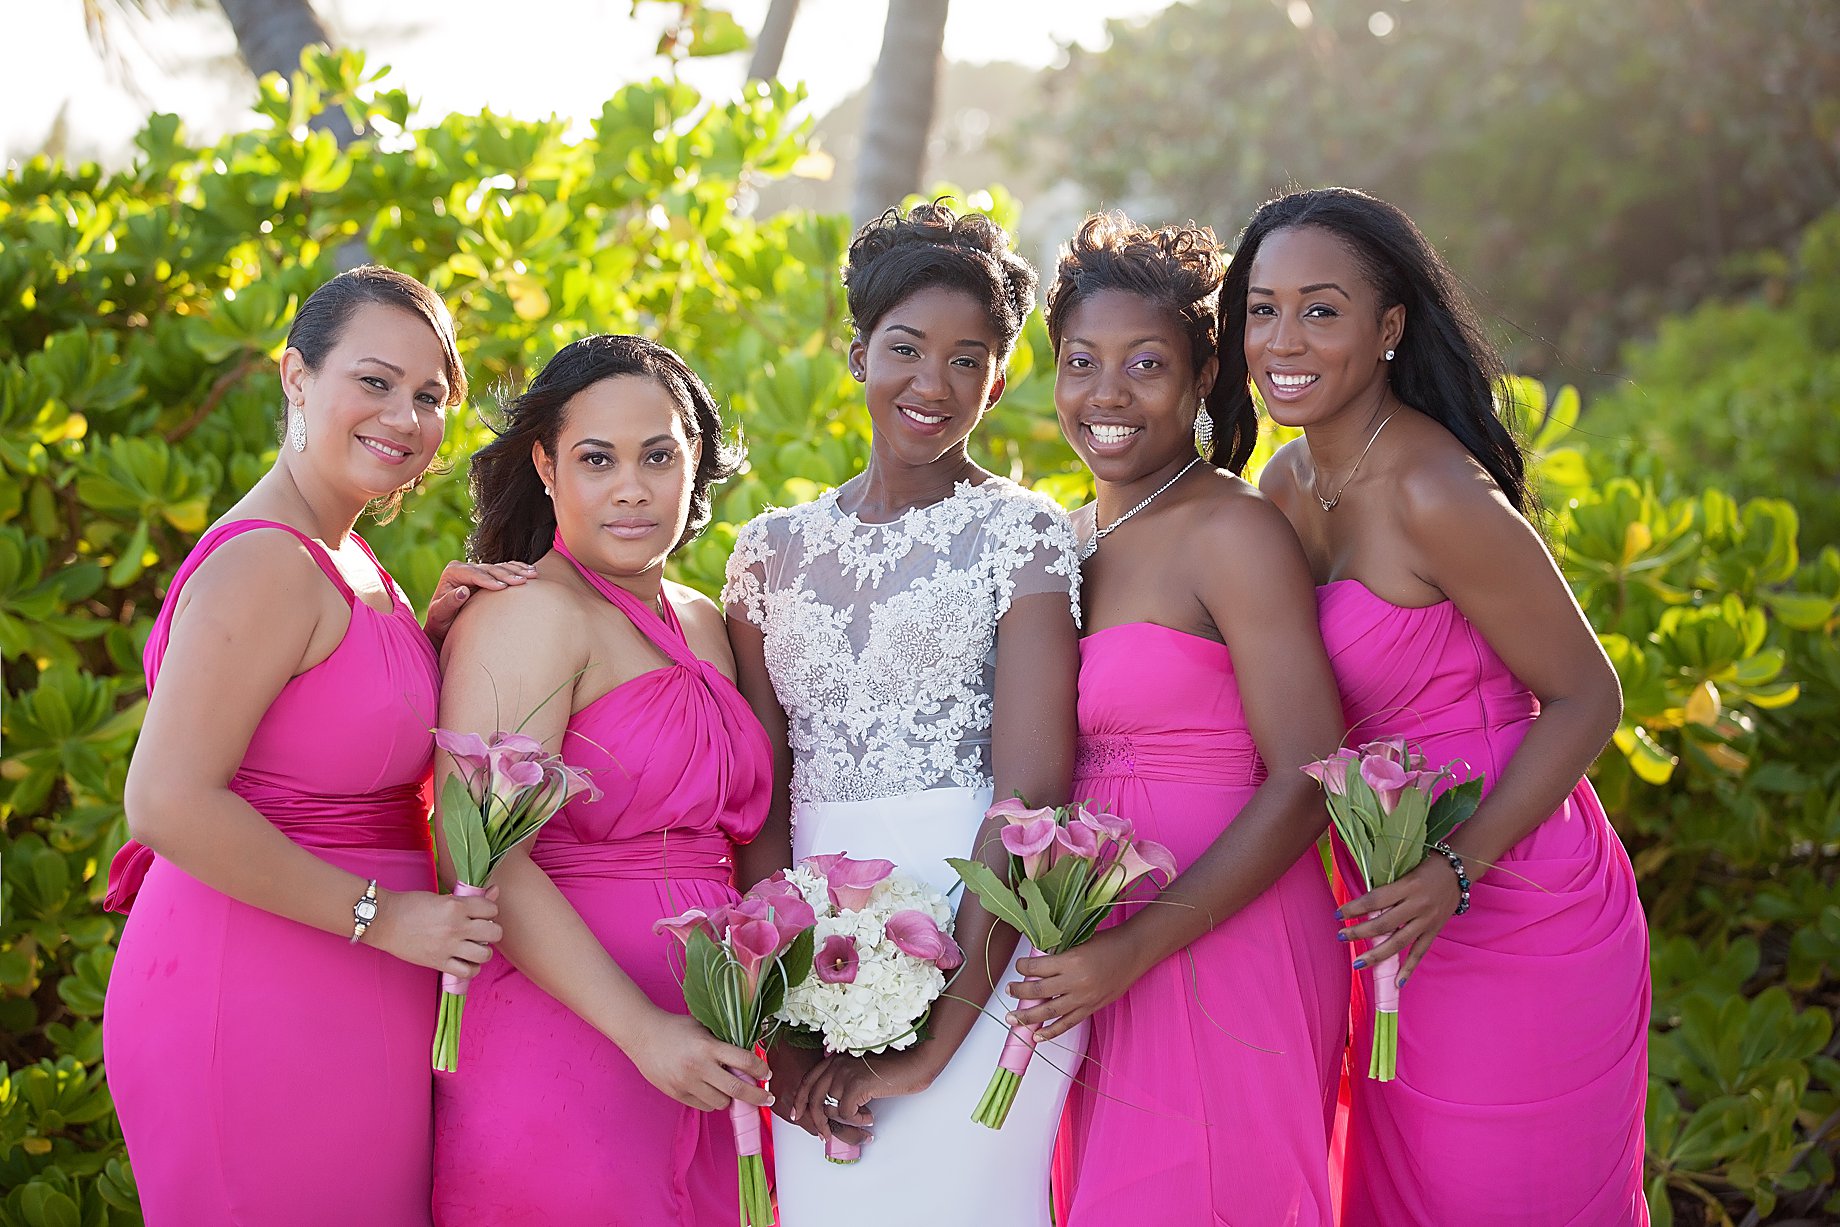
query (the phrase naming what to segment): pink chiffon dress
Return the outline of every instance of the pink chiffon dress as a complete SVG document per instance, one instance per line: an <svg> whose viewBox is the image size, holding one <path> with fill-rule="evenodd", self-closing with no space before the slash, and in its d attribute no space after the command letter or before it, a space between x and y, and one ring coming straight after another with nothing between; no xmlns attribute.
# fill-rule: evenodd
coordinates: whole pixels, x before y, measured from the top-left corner
<svg viewBox="0 0 1840 1227"><path fill-rule="evenodd" d="M1253 902L1139 979L1122 998L1094 1015L1086 1061L1070 1098L1059 1164L1067 1227L1144 1223L1327 1227L1332 1221L1328 1160L1338 1074L1346 1035L1349 983L1347 957L1335 940L1334 904L1321 858L1313 848ZM1092 632L1081 641L1078 713L1080 735L1072 795L1132 820L1140 834L1167 845L1186 869L1236 817L1266 776L1247 724L1229 650L1216 641L1150 623L1130 623Z"/></svg>
<svg viewBox="0 0 1840 1227"><path fill-rule="evenodd" d="M108 907L129 913L112 971L104 1015L105 1065L149 1227L261 1224L265 1227L316 1227L335 1222L428 1223L431 1127L429 1050L436 1014L439 975L375 949L232 899L130 841L112 865ZM435 654L400 590L391 583L394 608L383 614L355 597L322 547L287 525L243 519L207 531L175 576L144 652L149 691L155 694L173 612L185 583L216 547L246 531L279 530L300 538L351 608L349 628L328 659L288 681L260 721L229 787L304 849L391 891L430 890L435 885L426 802L439 679Z"/></svg>
<svg viewBox="0 0 1840 1227"><path fill-rule="evenodd" d="M695 1111L655 1089L616 1045L499 956L487 964L468 992L456 1072L436 1078L435 1218L450 1227L516 1223L523 1227L733 1227L738 1204L736 1155L729 1113ZM766 734L732 681L693 653L668 602L663 619L646 604L576 563L579 572L668 658L669 664L626 681L571 716L560 752L570 765L590 774L603 796L569 803L539 832L531 854L618 964L660 1008L685 1012L674 938L653 932L653 923L694 906L709 910L734 901L732 848L753 838L764 822L771 794L772 754Z"/></svg>
<svg viewBox="0 0 1840 1227"><path fill-rule="evenodd" d="M1361 970L1355 992L1342 1219L1346 1227L1417 1227L1424 1224L1608 1227L1648 1223L1642 1185L1649 1007L1648 938L1631 864L1589 783L1581 779L1560 808L1515 846L1473 890L1471 911L1448 922L1400 994L1397 1080L1380 1082L1366 1078L1372 1034L1371 970ZM1320 619L1355 743L1395 735L1414 741L1431 766L1460 763L1493 786L1538 714L1538 704L1451 601L1421 608L1394 606L1350 578L1319 588ZM1363 889L1352 863L1337 845L1338 872L1347 898Z"/></svg>

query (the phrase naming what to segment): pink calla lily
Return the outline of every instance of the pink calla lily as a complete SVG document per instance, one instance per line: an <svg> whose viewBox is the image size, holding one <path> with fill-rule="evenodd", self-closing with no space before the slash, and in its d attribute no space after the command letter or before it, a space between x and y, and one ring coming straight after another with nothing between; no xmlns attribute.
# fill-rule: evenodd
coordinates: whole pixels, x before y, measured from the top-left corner
<svg viewBox="0 0 1840 1227"><path fill-rule="evenodd" d="M1358 756L1364 760L1379 758L1390 762L1407 771L1413 771L1422 766L1422 757L1416 753L1406 738L1397 736L1368 742L1359 747Z"/></svg>
<svg viewBox="0 0 1840 1227"><path fill-rule="evenodd" d="M1095 904L1108 904L1118 898L1136 881L1151 873L1161 873L1164 886L1176 876L1177 866L1174 856L1165 845L1146 839L1137 839L1124 846L1117 862L1104 872L1093 889L1091 897Z"/></svg>
<svg viewBox="0 0 1840 1227"><path fill-rule="evenodd" d="M771 921L749 919L734 925L728 930L728 945L743 973L745 993L750 997L756 990L763 965L779 954L782 948L781 933Z"/></svg>
<svg viewBox="0 0 1840 1227"><path fill-rule="evenodd" d="M1022 859L1024 876L1030 878L1037 877L1055 840L1059 828L1052 816L1033 819L1023 824L1006 826L1001 831L1000 838L1006 850Z"/></svg>
<svg viewBox="0 0 1840 1227"><path fill-rule="evenodd" d="M1019 797L1011 797L993 804L985 813L985 819L1001 818L1008 823L1021 825L1043 817L1052 818L1054 811L1051 807L1031 808Z"/></svg>
<svg viewBox="0 0 1840 1227"><path fill-rule="evenodd" d="M931 916L916 909L906 909L893 914L884 924L884 931L897 949L911 956L932 962L942 970L950 970L962 964L963 956L954 940L940 929Z"/></svg>
<svg viewBox="0 0 1840 1227"><path fill-rule="evenodd" d="M1134 824L1128 819L1102 811L1094 811L1082 805L1075 808L1073 815L1074 820L1090 827L1102 836L1127 841L1131 839L1134 832Z"/></svg>
<svg viewBox="0 0 1840 1227"><path fill-rule="evenodd" d="M1343 747L1327 758L1307 764L1301 768L1302 772L1318 782L1329 795L1345 795L1347 772L1360 762L1360 755L1353 750Z"/></svg>
<svg viewBox="0 0 1840 1227"><path fill-rule="evenodd" d="M825 875L829 896L834 907L841 911L858 910L865 904L874 888L891 875L895 867L893 862L881 859L855 860L843 854L828 854L809 858L805 862Z"/></svg>
<svg viewBox="0 0 1840 1227"><path fill-rule="evenodd" d="M854 938L841 934L834 934L825 940L816 953L814 960L814 969L820 980L826 983L852 983L856 976L859 964L859 955Z"/></svg>
<svg viewBox="0 0 1840 1227"><path fill-rule="evenodd" d="M1421 773L1407 769L1391 759L1383 757L1368 757L1361 761L1360 772L1362 780L1376 793L1384 813L1389 814L1393 812L1405 790L1418 782Z"/></svg>
<svg viewBox="0 0 1840 1227"><path fill-rule="evenodd" d="M699 929L715 940L719 940L721 935L716 928L709 913L699 908L691 908L675 917L661 919L653 924L654 934L670 933L688 946L691 933Z"/></svg>
<svg viewBox="0 0 1840 1227"><path fill-rule="evenodd" d="M1057 863L1068 856L1094 861L1099 855L1099 834L1093 827L1081 822L1072 822L1065 826L1057 826L1055 833L1056 851L1053 858Z"/></svg>
<svg viewBox="0 0 1840 1227"><path fill-rule="evenodd" d="M774 877L757 884L749 893L749 898L765 901L770 909L772 921L784 931L789 929L795 934L813 926L816 921L815 911L792 884L781 877Z"/></svg>
<svg viewBox="0 0 1840 1227"><path fill-rule="evenodd" d="M434 739L438 747L450 756L469 781L479 773L489 770L491 751L484 739L473 733L461 733L437 727L434 731Z"/></svg>

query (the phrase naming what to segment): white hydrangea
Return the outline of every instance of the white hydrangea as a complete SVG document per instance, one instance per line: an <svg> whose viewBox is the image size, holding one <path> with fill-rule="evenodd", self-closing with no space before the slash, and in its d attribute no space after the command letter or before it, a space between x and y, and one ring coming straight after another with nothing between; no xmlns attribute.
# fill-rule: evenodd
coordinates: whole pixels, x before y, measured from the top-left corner
<svg viewBox="0 0 1840 1227"><path fill-rule="evenodd" d="M905 1049L916 1041L918 1025L944 988L947 977L931 962L902 952L884 935L885 920L903 910L918 910L929 915L949 935L954 915L944 895L898 870L875 886L862 909L839 913L832 905L824 875L800 866L786 874L815 911L814 951L821 949L826 939L838 933L854 938L860 963L852 983L826 983L814 972L788 993L777 1017L820 1034L827 1052L863 1053Z"/></svg>

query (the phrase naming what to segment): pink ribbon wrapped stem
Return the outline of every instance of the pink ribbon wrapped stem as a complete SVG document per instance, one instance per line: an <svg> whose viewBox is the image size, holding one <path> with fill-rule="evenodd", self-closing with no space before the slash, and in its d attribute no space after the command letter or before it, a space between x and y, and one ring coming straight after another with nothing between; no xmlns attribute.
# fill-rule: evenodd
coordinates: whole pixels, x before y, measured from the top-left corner
<svg viewBox="0 0 1840 1227"><path fill-rule="evenodd" d="M1373 973L1376 1012L1397 1014L1399 1010L1399 994L1398 977L1400 969L1400 956L1395 953L1374 966Z"/></svg>
<svg viewBox="0 0 1840 1227"><path fill-rule="evenodd" d="M862 1155L862 1147L858 1144L846 1142L834 1136L825 1143L825 1158L833 1163L848 1164L858 1161Z"/></svg>
<svg viewBox="0 0 1840 1227"><path fill-rule="evenodd" d="M470 981L460 979L449 973L442 973L442 988L445 993L458 996L465 996ZM486 888L463 882L456 882L451 893L457 897L476 897L486 894Z"/></svg>
<svg viewBox="0 0 1840 1227"><path fill-rule="evenodd" d="M1037 1025L1019 1023L1011 1026L1001 1052L998 1064L1000 1068L1021 1077L1025 1074L1036 1046L1036 1036L1038 1029ZM1017 956L1018 960L1037 957L1041 954L1030 941L1024 940ZM1025 977L1024 982L1031 981L1033 977Z"/></svg>
<svg viewBox="0 0 1840 1227"><path fill-rule="evenodd" d="M743 1157L763 1154L761 1112L757 1107L738 1098L733 1098L730 1103L728 1111L734 1131L737 1154ZM744 1074L730 1067L728 1072L745 1081L753 1081Z"/></svg>

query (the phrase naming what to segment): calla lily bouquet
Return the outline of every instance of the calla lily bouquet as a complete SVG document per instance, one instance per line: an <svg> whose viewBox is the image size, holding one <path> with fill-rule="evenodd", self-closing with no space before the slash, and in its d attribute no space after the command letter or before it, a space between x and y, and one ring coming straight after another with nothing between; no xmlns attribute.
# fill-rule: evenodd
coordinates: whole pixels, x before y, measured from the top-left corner
<svg viewBox="0 0 1840 1227"><path fill-rule="evenodd" d="M686 966L683 985L687 1011L716 1038L746 1050L769 1042L780 1025L776 1015L788 992L806 979L812 968L813 909L790 885L775 877L755 886L739 902L709 912L696 908L654 924L655 932L668 932L684 943ZM738 1098L730 1103L739 1167L741 1227L766 1227L773 1222L772 1202L764 1165L761 1112Z"/></svg>
<svg viewBox="0 0 1840 1227"><path fill-rule="evenodd" d="M1484 782L1480 775L1432 796L1440 784L1456 775L1451 765L1428 771L1423 756L1405 738L1391 738L1363 744L1359 749L1342 748L1328 758L1305 765L1302 770L1323 786L1333 825L1370 890L1395 881L1418 866L1433 844L1441 842L1476 810ZM1376 1013L1369 1077L1383 1082L1395 1079L1397 1067L1400 957L1395 953L1373 967Z"/></svg>
<svg viewBox="0 0 1840 1227"><path fill-rule="evenodd" d="M571 799L584 792L593 800L601 795L585 775L568 766L535 739L515 732L495 732L489 740L476 734L435 729L435 743L451 757L457 769L447 779L442 791L441 826L455 874L453 893L460 896L484 894L485 883L502 857L512 848L532 836ZM432 1058L434 1069L454 1073L467 984L445 974Z"/></svg>
<svg viewBox="0 0 1840 1227"><path fill-rule="evenodd" d="M1007 881L979 860L952 858L947 861L990 912L1022 933L1030 953L1062 953L1090 939L1111 909L1120 906L1135 883L1153 873L1161 873L1165 886L1177 873L1173 855L1160 843L1136 837L1132 821L1083 806L1031 809L1018 797L993 804L985 817L1005 820L1000 839L1010 856ZM1002 1128L1035 1048L1037 1026L1018 1023L1011 1027L998 1063L971 1119L994 1129Z"/></svg>
<svg viewBox="0 0 1840 1227"><path fill-rule="evenodd" d="M907 1048L923 1036L926 1017L946 986L946 974L962 964L963 955L950 933L954 914L945 896L884 860L855 860L842 853L810 857L762 884L794 892L814 911L812 975L789 989L777 1016L792 1028L791 1040L837 1053L856 1055ZM825 1152L832 1162L849 1163L861 1157L858 1147L833 1138Z"/></svg>

